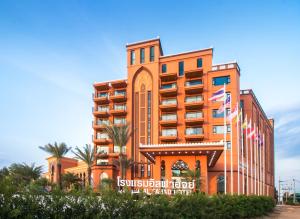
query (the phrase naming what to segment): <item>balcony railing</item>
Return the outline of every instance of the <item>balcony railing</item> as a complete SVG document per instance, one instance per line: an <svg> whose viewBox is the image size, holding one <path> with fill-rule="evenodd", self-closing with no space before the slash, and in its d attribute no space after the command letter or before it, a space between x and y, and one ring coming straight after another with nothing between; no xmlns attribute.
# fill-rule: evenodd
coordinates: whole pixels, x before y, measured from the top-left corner
<svg viewBox="0 0 300 219"><path fill-rule="evenodd" d="M114 91L114 96L126 96L126 91L121 91L118 90Z"/></svg>
<svg viewBox="0 0 300 219"><path fill-rule="evenodd" d="M107 146L99 146L101 147L97 147L97 154L100 154L105 155L109 153L109 147Z"/></svg>
<svg viewBox="0 0 300 219"><path fill-rule="evenodd" d="M161 101L161 105L177 105L177 100L175 99L165 99Z"/></svg>
<svg viewBox="0 0 300 219"><path fill-rule="evenodd" d="M164 89L162 90L167 89L177 88L177 85L174 83L170 84L165 84L161 85L161 89Z"/></svg>
<svg viewBox="0 0 300 219"><path fill-rule="evenodd" d="M96 111L99 112L109 112L109 107L103 107L99 106Z"/></svg>
<svg viewBox="0 0 300 219"><path fill-rule="evenodd" d="M201 112L188 112L187 114L186 112L185 118L188 119L194 119L203 118L203 113Z"/></svg>
<svg viewBox="0 0 300 219"><path fill-rule="evenodd" d="M201 128L187 128L185 131L185 135L203 135L203 129Z"/></svg>
<svg viewBox="0 0 300 219"><path fill-rule="evenodd" d="M109 96L108 93L97 93L96 97L99 98L107 98Z"/></svg>
<svg viewBox="0 0 300 219"><path fill-rule="evenodd" d="M168 121L177 120L177 115L175 114L164 114L166 115L162 115L161 118L162 121Z"/></svg>
<svg viewBox="0 0 300 219"><path fill-rule="evenodd" d="M114 110L121 110L125 111L126 109L126 105L114 105Z"/></svg>
<svg viewBox="0 0 300 219"><path fill-rule="evenodd" d="M161 136L166 137L177 137L177 130L175 129L164 129L163 131L162 129Z"/></svg>
<svg viewBox="0 0 300 219"><path fill-rule="evenodd" d="M114 119L114 124L117 125L125 125L126 123L126 119Z"/></svg>
<svg viewBox="0 0 300 219"><path fill-rule="evenodd" d="M203 97L201 96L193 96L189 97L186 97L185 100L186 103L194 103L203 101Z"/></svg>
<svg viewBox="0 0 300 219"><path fill-rule="evenodd" d="M96 125L110 125L110 124L109 120L98 120L96 123Z"/></svg>
<svg viewBox="0 0 300 219"><path fill-rule="evenodd" d="M185 82L185 86L188 87L194 86L201 85L203 84L202 80L194 80L192 81L187 81Z"/></svg>
<svg viewBox="0 0 300 219"><path fill-rule="evenodd" d="M96 135L96 139L101 139L99 140L104 139L108 140L109 138L107 134L105 133L101 133Z"/></svg>

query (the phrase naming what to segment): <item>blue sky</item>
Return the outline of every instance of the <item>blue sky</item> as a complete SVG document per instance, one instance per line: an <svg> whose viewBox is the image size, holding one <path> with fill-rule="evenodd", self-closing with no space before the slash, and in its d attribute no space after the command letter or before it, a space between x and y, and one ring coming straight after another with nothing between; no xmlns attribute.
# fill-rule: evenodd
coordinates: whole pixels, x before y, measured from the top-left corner
<svg viewBox="0 0 300 219"><path fill-rule="evenodd" d="M283 1L225 1L220 0L204 1L120 1L37 1L11 1L1 0L0 5L0 96L1 100L0 117L0 167L16 162L34 162L45 165L45 154L37 148L49 142L62 141L73 147L91 143L92 101L92 84L96 81L112 80L126 77L126 66L125 47L126 43L152 38L160 36L165 55L214 46L214 64L237 60L241 68L241 88L252 88L268 115L276 119L276 173L285 179L295 177L300 180L300 135L300 98L296 91L300 78L298 67L300 60L300 1Z"/></svg>

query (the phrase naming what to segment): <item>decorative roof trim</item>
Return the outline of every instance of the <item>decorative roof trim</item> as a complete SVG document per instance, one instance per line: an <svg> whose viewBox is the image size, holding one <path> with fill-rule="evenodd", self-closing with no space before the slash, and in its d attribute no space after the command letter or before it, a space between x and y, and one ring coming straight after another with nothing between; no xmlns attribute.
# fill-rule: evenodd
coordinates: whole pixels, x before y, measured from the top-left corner
<svg viewBox="0 0 300 219"><path fill-rule="evenodd" d="M224 141L222 140L218 142L209 142L189 143L171 144L144 144L146 145L140 144L140 148L154 148L171 147L189 147L206 146L222 146L224 145Z"/></svg>

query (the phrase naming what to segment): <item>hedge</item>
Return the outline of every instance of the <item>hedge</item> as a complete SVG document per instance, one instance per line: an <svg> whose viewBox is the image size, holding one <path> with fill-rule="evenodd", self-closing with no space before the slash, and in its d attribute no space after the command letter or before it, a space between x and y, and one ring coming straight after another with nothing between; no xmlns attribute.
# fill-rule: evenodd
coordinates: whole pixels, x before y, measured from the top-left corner
<svg viewBox="0 0 300 219"><path fill-rule="evenodd" d="M273 198L262 196L251 196L223 195L207 196L202 194L180 195L173 196L159 195L148 196L141 194L134 196L127 192L121 194L113 191L109 191L98 196L89 194L65 194L61 193L55 194L34 194L27 192L12 195L10 194L4 194L0 195L0 218L53 218L57 219L64 218L223 218L251 218L265 215L272 211L275 205Z"/></svg>

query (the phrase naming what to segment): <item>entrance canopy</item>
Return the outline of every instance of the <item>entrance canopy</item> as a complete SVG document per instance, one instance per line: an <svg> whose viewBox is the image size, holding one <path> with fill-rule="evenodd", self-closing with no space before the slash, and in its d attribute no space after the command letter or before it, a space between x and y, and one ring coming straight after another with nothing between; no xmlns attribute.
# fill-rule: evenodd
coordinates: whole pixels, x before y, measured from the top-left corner
<svg viewBox="0 0 300 219"><path fill-rule="evenodd" d="M169 144L140 144L140 152L152 162L155 163L155 157L158 156L189 156L204 155L208 157L208 165L209 167L213 167L219 158L221 154L224 149L224 144L223 140L218 142L211 142L191 143Z"/></svg>

